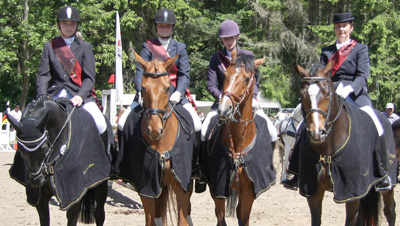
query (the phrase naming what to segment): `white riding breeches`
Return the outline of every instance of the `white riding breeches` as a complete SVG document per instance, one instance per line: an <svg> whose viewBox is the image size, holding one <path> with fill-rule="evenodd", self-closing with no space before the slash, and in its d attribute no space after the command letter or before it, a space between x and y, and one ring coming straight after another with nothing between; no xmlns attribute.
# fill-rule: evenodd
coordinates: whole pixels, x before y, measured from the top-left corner
<svg viewBox="0 0 400 226"><path fill-rule="evenodd" d="M266 120L267 122L268 129L271 137L271 142L275 142L277 139L277 131L275 127L271 121L262 109L258 109L257 111L256 109L256 114L260 116ZM203 124L201 132L201 140L203 141L207 140L205 138L206 134L211 118L218 114L217 111L217 109L214 110L209 112L203 122Z"/></svg>
<svg viewBox="0 0 400 226"><path fill-rule="evenodd" d="M370 106L364 106L360 108L360 109L367 113L369 115L373 121L377 129L379 136L382 136L384 134L384 130L382 125L379 120L374 111Z"/></svg>
<svg viewBox="0 0 400 226"><path fill-rule="evenodd" d="M86 102L88 103L83 103L81 107L87 111L93 118L97 127L99 134L102 134L107 128L107 126L104 115L102 113L98 107L96 103L92 102ZM66 89L62 89L57 95L55 95L53 99L57 99L58 97L62 97L66 98L71 99L73 98L72 94L67 91Z"/></svg>

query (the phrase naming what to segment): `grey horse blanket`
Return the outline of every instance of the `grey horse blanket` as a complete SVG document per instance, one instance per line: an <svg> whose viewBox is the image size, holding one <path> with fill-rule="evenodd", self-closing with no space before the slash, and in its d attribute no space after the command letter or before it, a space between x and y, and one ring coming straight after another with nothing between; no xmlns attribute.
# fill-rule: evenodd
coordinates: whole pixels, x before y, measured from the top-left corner
<svg viewBox="0 0 400 226"><path fill-rule="evenodd" d="M73 205L80 201L82 197L86 194L87 190L94 187L109 178L111 173L111 155L106 149L91 115L82 108L76 108L71 118L71 127L65 127L71 130L71 138L69 143L66 143L67 148L62 156L54 165L54 174L50 176L50 180L53 190L62 210L67 210ZM27 199L28 203L34 206L38 204L40 197L40 193L39 188L32 188L28 182L28 172L18 150L14 158L14 162L9 171L11 177L26 187ZM109 129L109 137L113 135ZM53 150L57 152L62 150ZM110 124L107 118L106 121Z"/></svg>
<svg viewBox="0 0 400 226"><path fill-rule="evenodd" d="M216 116L211 119L206 138L211 137L211 139L207 141L207 146L206 151L203 151L201 158L201 170L210 188L212 195L218 198L227 198L232 193L232 184L234 180L236 172L234 163L232 157L229 155L230 151L222 142L220 137L221 133L220 129L221 125L215 123L218 123L218 116ZM266 120L259 116L256 116L255 120L257 131L254 145L243 159L243 166L247 176L252 181L254 198L256 198L271 187L276 180L275 170L273 164L273 152L271 144L271 141ZM215 124L217 127L213 128ZM214 133L210 135L211 131Z"/></svg>
<svg viewBox="0 0 400 226"><path fill-rule="evenodd" d="M331 181L333 186L334 201L338 203L343 203L360 199L367 195L370 189L385 176L379 169L378 162L380 162L380 156L378 152L379 146L379 137L375 126L371 118L363 111L349 103L345 103L345 108L350 118L351 131L347 142L338 150L332 156L332 162L328 167ZM322 169L322 164L319 160L319 156L311 149L308 137L300 143L299 164L299 182L300 194L306 197L313 197L317 195L319 176ZM385 136L388 150L390 150L389 157L390 174L392 181L396 181L396 171L397 161L395 155L393 137L390 123L384 117L380 112L375 111L385 129ZM305 130L301 133L305 134Z"/></svg>
<svg viewBox="0 0 400 226"><path fill-rule="evenodd" d="M158 198L162 191L165 167L164 169L166 159L148 145L142 137L141 131L140 120L143 109L139 106L132 110L124 126L117 163L116 162L117 176L132 183L139 195L149 198ZM190 113L185 110L182 105L176 105L174 109L179 121L178 133L172 150L168 151L174 176L185 192L188 192L191 184L192 161L195 142L194 126Z"/></svg>

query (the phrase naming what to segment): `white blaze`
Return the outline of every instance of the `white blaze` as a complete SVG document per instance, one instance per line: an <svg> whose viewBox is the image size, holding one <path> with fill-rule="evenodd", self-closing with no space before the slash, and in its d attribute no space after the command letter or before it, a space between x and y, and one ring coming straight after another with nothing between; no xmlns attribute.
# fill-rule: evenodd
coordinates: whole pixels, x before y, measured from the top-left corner
<svg viewBox="0 0 400 226"><path fill-rule="evenodd" d="M320 91L320 89L318 85L316 84L311 84L308 90L309 95L310 97L311 105L311 109L318 109L317 96ZM313 112L312 115L316 130L315 132L318 134L319 132L319 121L318 119L319 113L315 112Z"/></svg>
<svg viewBox="0 0 400 226"><path fill-rule="evenodd" d="M239 66L237 69L236 67L236 72L233 76L233 80L232 78L230 85L229 83L229 86L226 91L229 92L230 92L232 88L234 83L238 76L241 70L241 69ZM226 102L226 100L227 102L229 98L225 98L225 95L224 97L221 102L222 102L222 106L225 106Z"/></svg>

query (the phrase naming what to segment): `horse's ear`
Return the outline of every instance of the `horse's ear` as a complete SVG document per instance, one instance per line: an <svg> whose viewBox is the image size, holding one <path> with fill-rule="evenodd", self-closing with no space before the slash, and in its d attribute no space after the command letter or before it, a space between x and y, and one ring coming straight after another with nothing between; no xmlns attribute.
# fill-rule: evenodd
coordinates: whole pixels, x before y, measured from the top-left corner
<svg viewBox="0 0 400 226"><path fill-rule="evenodd" d="M254 61L255 67L256 68L257 68L262 64L265 62L265 58L260 58L262 59L257 59Z"/></svg>
<svg viewBox="0 0 400 226"><path fill-rule="evenodd" d="M302 77L304 78L305 77L309 77L309 75L308 71L295 63L294 64L294 68L297 73L298 74Z"/></svg>
<svg viewBox="0 0 400 226"><path fill-rule="evenodd" d="M136 51L134 51L134 54L137 62L141 65L143 69L147 68L148 62L144 60L141 56L136 53Z"/></svg>
<svg viewBox="0 0 400 226"><path fill-rule="evenodd" d="M235 48L232 52L231 58L231 62L232 62L236 59L237 55L237 51Z"/></svg>
<svg viewBox="0 0 400 226"><path fill-rule="evenodd" d="M167 71L169 70L179 56L179 54L174 57L169 59L165 62L165 64Z"/></svg>
<svg viewBox="0 0 400 226"><path fill-rule="evenodd" d="M8 111L6 111L6 113L7 119L14 128L15 130L20 131L22 127L22 124L12 116L10 115Z"/></svg>
<svg viewBox="0 0 400 226"><path fill-rule="evenodd" d="M327 77L331 77L328 75L330 75L333 65L333 60L331 60L325 67L323 70L323 74L329 76Z"/></svg>
<svg viewBox="0 0 400 226"><path fill-rule="evenodd" d="M39 119L35 124L35 126L41 130L44 130L46 126L47 122L47 118L48 118L49 111L46 111Z"/></svg>

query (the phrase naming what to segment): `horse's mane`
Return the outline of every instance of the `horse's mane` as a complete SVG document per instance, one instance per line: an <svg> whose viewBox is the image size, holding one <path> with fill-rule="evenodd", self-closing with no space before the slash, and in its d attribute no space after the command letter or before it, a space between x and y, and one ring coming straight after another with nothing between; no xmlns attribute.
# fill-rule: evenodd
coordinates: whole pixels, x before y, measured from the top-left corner
<svg viewBox="0 0 400 226"><path fill-rule="evenodd" d="M237 66L244 65L245 67L246 72L253 72L255 68L254 60L254 56L249 55L245 54L238 54L235 60Z"/></svg>
<svg viewBox="0 0 400 226"><path fill-rule="evenodd" d="M400 128L400 119L397 120L392 123L392 130L394 131Z"/></svg>
<svg viewBox="0 0 400 226"><path fill-rule="evenodd" d="M31 117L29 116L33 115L31 114L45 107L45 103L48 102L52 102L56 103L65 107L68 103L70 103L69 99L65 98L60 98L54 101L51 97L47 95L45 95L38 97L37 100L33 100L32 102L28 104L23 113L21 118Z"/></svg>

